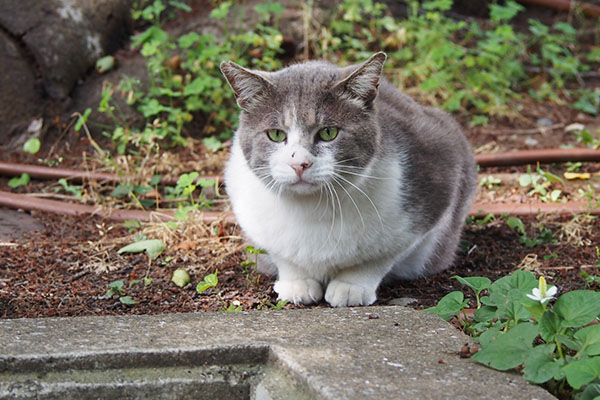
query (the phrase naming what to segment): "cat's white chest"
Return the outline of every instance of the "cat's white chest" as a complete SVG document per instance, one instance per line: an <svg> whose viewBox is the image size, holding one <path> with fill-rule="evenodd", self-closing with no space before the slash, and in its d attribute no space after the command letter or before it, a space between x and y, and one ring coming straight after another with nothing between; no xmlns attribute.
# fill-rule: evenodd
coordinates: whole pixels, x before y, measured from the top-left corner
<svg viewBox="0 0 600 400"><path fill-rule="evenodd" d="M329 269L338 269L353 265L372 258L377 255L396 251L411 239L405 235L405 241L398 237L399 232L408 231L408 221L398 212L400 208L398 192L400 188L399 170L386 170L386 179L374 183L363 189L345 191L340 188L334 194L325 190L314 196L279 197L274 192L267 190L265 186L249 168L237 142L233 147L226 173L227 190L239 224L252 242L270 253L308 270L318 269L319 275L327 276Z"/></svg>

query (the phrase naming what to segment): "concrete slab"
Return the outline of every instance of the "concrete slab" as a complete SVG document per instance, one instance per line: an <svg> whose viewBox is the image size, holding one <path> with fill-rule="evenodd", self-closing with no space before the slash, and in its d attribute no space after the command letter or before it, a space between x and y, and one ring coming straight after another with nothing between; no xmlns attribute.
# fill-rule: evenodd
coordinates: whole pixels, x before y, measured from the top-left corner
<svg viewBox="0 0 600 400"><path fill-rule="evenodd" d="M494 371L459 356L458 352L470 339L434 315L396 306L337 309L291 310L244 313L209 313L148 316L62 318L0 321L0 398L57 398L66 399L117 398L173 399L177 398L274 400L283 399L547 399L554 398L541 388L528 384L517 374Z"/></svg>

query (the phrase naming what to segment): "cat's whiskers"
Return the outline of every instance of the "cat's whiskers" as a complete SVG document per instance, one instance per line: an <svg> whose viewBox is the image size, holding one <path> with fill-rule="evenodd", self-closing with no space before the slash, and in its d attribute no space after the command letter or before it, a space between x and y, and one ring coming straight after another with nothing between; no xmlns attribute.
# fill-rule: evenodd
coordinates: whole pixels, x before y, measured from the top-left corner
<svg viewBox="0 0 600 400"><path fill-rule="evenodd" d="M343 232L344 223L343 222L343 213L342 209L343 209L340 198L337 192L333 186L334 185L330 183L332 192L335 196L336 201L339 208L340 220L340 227L338 239L336 243L336 248L339 243L340 243ZM334 217L335 219L335 215L334 213Z"/></svg>
<svg viewBox="0 0 600 400"><path fill-rule="evenodd" d="M341 174L335 172L331 175L338 178L350 185L360 192L361 194L365 196L368 201L369 201L378 217L382 230L384 227L383 221L382 219L378 209L368 194L364 192L361 188L356 185L349 180L343 177Z"/></svg>
<svg viewBox="0 0 600 400"><path fill-rule="evenodd" d="M366 227L365 222L359 207L358 206L356 202L353 198L349 192L338 179L334 176L332 177L334 181L334 182L338 184L347 195L355 207L361 220L364 229Z"/></svg>
<svg viewBox="0 0 600 400"><path fill-rule="evenodd" d="M324 185L327 190L326 194L329 201L330 198L331 200L332 214L332 219L330 229L327 236L326 241L327 242L331 236L333 232L335 221L336 207L333 194L332 191L332 185L328 182Z"/></svg>
<svg viewBox="0 0 600 400"><path fill-rule="evenodd" d="M381 177L363 174L355 173L357 172L349 171L345 170L346 167L340 168L342 167L338 167L334 170L337 172L341 172L350 175L362 177L370 179L386 180L395 179L392 177Z"/></svg>

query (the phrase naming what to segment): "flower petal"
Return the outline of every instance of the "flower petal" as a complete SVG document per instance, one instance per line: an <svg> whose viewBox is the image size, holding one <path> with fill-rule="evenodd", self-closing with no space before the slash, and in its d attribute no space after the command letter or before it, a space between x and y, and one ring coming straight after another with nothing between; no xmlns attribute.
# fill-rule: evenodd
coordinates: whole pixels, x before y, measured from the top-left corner
<svg viewBox="0 0 600 400"><path fill-rule="evenodd" d="M549 297L553 297L557 292L557 287L555 286L551 286L547 291L546 296Z"/></svg>
<svg viewBox="0 0 600 400"><path fill-rule="evenodd" d="M527 298L528 297L533 300L538 301L540 300L539 296L536 296L531 294L527 294Z"/></svg>

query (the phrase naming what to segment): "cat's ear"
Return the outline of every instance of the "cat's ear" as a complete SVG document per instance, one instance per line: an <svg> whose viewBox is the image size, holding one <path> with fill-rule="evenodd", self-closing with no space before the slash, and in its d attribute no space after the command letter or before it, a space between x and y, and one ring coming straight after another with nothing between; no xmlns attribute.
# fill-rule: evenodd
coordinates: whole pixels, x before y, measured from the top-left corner
<svg viewBox="0 0 600 400"><path fill-rule="evenodd" d="M254 105L259 103L268 93L274 85L262 76L230 61L228 62L223 61L220 65L221 71L234 91L237 103L242 109L248 111Z"/></svg>
<svg viewBox="0 0 600 400"><path fill-rule="evenodd" d="M344 94L363 103L365 106L369 106L376 97L379 84L384 64L387 58L385 52L378 52L372 56L355 70L350 75L339 82L335 86L343 91Z"/></svg>

